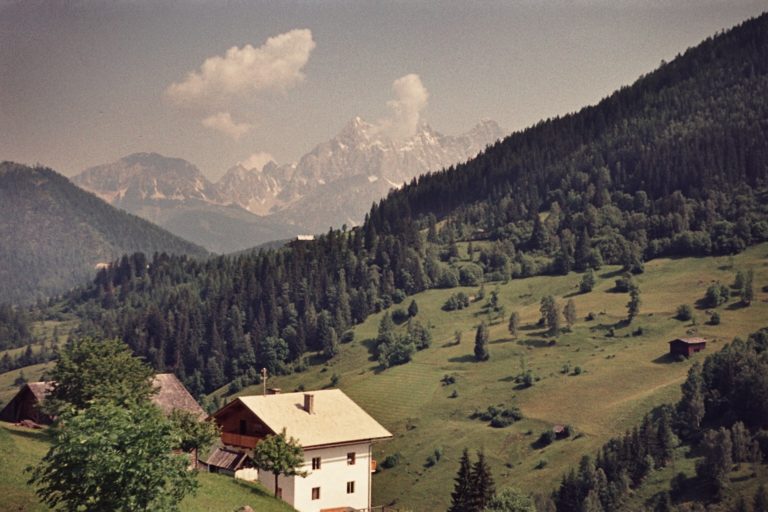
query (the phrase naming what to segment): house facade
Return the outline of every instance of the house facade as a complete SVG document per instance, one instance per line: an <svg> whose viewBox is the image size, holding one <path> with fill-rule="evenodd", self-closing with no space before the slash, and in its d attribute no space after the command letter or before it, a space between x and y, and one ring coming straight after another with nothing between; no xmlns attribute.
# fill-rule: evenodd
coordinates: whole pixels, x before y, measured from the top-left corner
<svg viewBox="0 0 768 512"><path fill-rule="evenodd" d="M392 438L390 433L340 390L333 389L302 393L293 393L238 397L212 415L221 429L221 442L229 449L251 451L265 436L280 433L284 428L287 436L297 439L304 451L304 463L301 469L307 476L278 477L278 496L301 512L318 512L367 509L371 507L372 475L376 467L372 452L373 442ZM265 487L274 492L274 474L260 471L257 478Z"/></svg>

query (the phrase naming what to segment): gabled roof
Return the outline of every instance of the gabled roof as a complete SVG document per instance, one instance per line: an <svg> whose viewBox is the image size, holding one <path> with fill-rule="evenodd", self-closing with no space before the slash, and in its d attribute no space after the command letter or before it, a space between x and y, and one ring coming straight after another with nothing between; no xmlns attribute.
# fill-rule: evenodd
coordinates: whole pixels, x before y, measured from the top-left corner
<svg viewBox="0 0 768 512"><path fill-rule="evenodd" d="M165 415L170 415L173 410L178 409L185 410L193 414L199 419L205 419L207 414L187 390L174 374L166 373L164 374L156 374L153 378L152 384L153 388L157 388L157 392L150 397L151 402L158 406ZM20 389L20 393L24 388L28 388L38 402L42 402L53 391L54 381L42 381L38 382L30 382Z"/></svg>
<svg viewBox="0 0 768 512"><path fill-rule="evenodd" d="M154 388L158 388L157 393L151 396L151 401L161 409L165 415L169 415L176 409L184 410L189 412L199 419L203 419L208 416L202 408L178 379L173 373L164 373L154 375L152 384Z"/></svg>
<svg viewBox="0 0 768 512"><path fill-rule="evenodd" d="M351 399L339 389L269 395L244 396L237 399L271 430L277 434L285 428L288 436L296 438L304 448L323 445L340 444L361 441L389 438L393 435L382 426ZM314 395L313 413L308 413L304 408L304 394Z"/></svg>
<svg viewBox="0 0 768 512"><path fill-rule="evenodd" d="M703 338L697 337L693 337L691 338L677 338L669 342L669 343L680 342L687 344L693 344L706 343L707 340Z"/></svg>
<svg viewBox="0 0 768 512"><path fill-rule="evenodd" d="M52 390L53 384L52 382L44 381L39 381L35 382L30 382L26 383L26 387L28 387L31 392L38 401L38 402L42 402L46 397Z"/></svg>

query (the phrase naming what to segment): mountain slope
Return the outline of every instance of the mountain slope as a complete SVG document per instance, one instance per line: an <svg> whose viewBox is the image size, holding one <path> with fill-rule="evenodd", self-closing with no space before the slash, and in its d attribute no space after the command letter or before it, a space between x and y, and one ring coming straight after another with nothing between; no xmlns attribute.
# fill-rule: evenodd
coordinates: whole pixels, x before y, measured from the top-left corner
<svg viewBox="0 0 768 512"><path fill-rule="evenodd" d="M152 355L159 369L174 370L197 392L210 391L235 378L249 379L249 369L261 363L272 370L300 365L305 352L322 350L345 330L410 295L432 288L447 288L540 275L599 270L603 264L621 265L627 272L642 273L644 262L662 255L677 256L730 255L768 239L768 120L766 101L768 90L768 18L767 14L710 41L616 94L627 101L610 100L560 120L548 121L513 136L464 165L423 178L390 196L370 211L368 223L357 229L328 231L314 241L290 243L287 249L214 259L201 265L176 258L149 269L150 278L158 285L151 295L115 268L102 274L84 294L72 294L73 303L99 302L110 289L125 290L124 304L153 304L157 313L149 320L144 307L122 309L118 326L104 319L111 314L96 307L83 307L83 315L104 326L106 336L126 333L126 340L138 353ZM205 329L186 329L169 341L153 337L158 315L170 326L181 321L182 310L190 325L205 324ZM457 259L457 240L475 242L471 265ZM680 144L661 145L668 132L681 132ZM695 65L702 53L717 56L705 66ZM721 121L714 133L711 123L694 121L711 116ZM700 164L698 160L719 162L718 167ZM754 73L734 73L750 65ZM634 161L635 171L623 174ZM265 348L266 338L277 346ZM683 193L670 186L686 186ZM669 162L691 162L671 167ZM625 182L638 183L633 191ZM690 176L683 184L678 176Z"/></svg>
<svg viewBox="0 0 768 512"><path fill-rule="evenodd" d="M391 188L397 187L419 175L467 160L503 135L501 128L493 121L483 121L466 133L456 137L442 135L423 124L411 138L394 140L380 133L374 125L356 117L333 139L318 145L296 163L279 166L271 161L260 169L247 169L239 164L228 170L214 185L193 165L183 160L150 153L135 153L112 163L90 168L72 179L75 183L114 205L151 221L187 239L220 253L234 252L270 241L289 238L297 234L323 232L331 226L359 225L373 202L385 196Z"/></svg>
<svg viewBox="0 0 768 512"><path fill-rule="evenodd" d="M150 255L156 251L195 256L203 256L207 253L201 248L177 237L143 220L115 209L96 197L76 187L64 177L49 169L28 167L4 161L0 166L0 241L0 296L4 301L17 302L50 296L82 283L94 274L96 265L114 260L123 254L139 251Z"/></svg>

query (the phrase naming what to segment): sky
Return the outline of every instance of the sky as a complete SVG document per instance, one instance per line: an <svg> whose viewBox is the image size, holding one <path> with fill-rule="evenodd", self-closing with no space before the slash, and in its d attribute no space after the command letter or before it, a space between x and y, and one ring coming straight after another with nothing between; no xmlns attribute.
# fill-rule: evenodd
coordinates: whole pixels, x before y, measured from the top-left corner
<svg viewBox="0 0 768 512"><path fill-rule="evenodd" d="M393 137L405 137L424 121L443 134L460 134L487 117L496 121L508 132L524 129L542 119L571 112L592 104L709 36L768 9L765 0L523 0L493 1L239 0L112 1L0 0L0 159L48 166L68 176L138 151L188 159L213 181L239 161L255 168L272 159L281 164L293 162L317 144L333 137L355 116L363 117Z"/></svg>

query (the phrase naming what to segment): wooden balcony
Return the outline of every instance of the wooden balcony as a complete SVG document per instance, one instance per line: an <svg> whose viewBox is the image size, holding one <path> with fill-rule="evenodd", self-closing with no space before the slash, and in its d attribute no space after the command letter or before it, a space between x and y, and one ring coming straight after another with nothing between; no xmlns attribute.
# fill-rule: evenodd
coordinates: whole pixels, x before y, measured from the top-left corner
<svg viewBox="0 0 768 512"><path fill-rule="evenodd" d="M262 438L226 432L221 432L221 440L223 444L242 448L253 449Z"/></svg>

